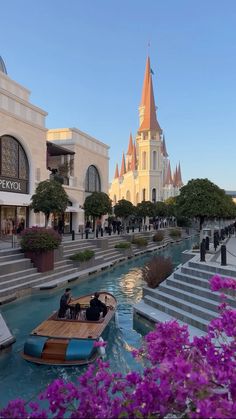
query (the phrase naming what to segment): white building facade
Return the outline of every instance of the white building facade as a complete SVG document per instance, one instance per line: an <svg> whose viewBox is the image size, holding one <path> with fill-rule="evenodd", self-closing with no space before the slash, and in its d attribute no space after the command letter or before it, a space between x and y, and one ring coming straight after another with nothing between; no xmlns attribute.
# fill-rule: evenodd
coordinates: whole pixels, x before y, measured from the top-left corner
<svg viewBox="0 0 236 419"><path fill-rule="evenodd" d="M65 215L65 222L66 232L73 230L77 231L84 223L84 213L82 207L86 196L93 191L99 191L108 192L108 146L75 128L71 129L67 128L63 129L47 130L45 124L47 113L30 102L30 91L13 80L8 76L4 62L0 56L0 217L1 235L6 236L17 230L20 223L26 226L38 225L43 226L45 222L44 214L36 214L29 208L32 196L39 182L48 179L51 173L49 169L63 170L64 186L69 198L68 206Z"/></svg>

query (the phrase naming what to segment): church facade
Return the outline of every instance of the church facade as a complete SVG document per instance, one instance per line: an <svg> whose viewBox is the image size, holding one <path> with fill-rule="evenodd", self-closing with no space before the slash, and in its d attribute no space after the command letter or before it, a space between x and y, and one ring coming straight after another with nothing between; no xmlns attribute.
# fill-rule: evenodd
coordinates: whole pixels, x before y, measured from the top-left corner
<svg viewBox="0 0 236 419"><path fill-rule="evenodd" d="M166 200L170 197L178 196L180 188L183 186L180 163L172 174L170 162L166 146L165 138L157 119L152 79L152 71L150 65L150 59L148 56L147 60L143 85L141 101L139 108L139 128L137 132L136 138L133 142L132 133L130 135L127 153L122 155L120 171L117 163L114 178L110 186L109 194L114 206L120 199L125 199L130 201L135 205L143 201L149 201L153 202Z"/></svg>

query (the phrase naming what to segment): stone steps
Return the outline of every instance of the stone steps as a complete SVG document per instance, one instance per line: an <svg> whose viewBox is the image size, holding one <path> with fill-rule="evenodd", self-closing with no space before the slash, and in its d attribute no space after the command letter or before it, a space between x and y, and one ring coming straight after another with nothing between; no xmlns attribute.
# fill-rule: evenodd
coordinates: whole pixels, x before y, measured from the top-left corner
<svg viewBox="0 0 236 419"><path fill-rule="evenodd" d="M183 322L191 325L205 332L207 328L209 321L200 317L189 312L189 313L182 309L166 302L163 304L153 297L147 296L145 297L144 298L144 302L163 312L164 312L173 317Z"/></svg>
<svg viewBox="0 0 236 419"><path fill-rule="evenodd" d="M68 274L78 277L78 270L75 268L67 268L63 270L61 270L61 268L59 272L52 271L51 273L44 273L46 274L39 273L35 274L35 275L34 279L30 279L28 275L24 277L18 278L18 283L13 284L9 282L5 285L7 285L4 289L0 290L0 298L7 295L7 294L11 294L16 293L23 290L24 289L32 288L34 286L44 282L49 282L56 279L61 278L65 278L63 277L70 275Z"/></svg>

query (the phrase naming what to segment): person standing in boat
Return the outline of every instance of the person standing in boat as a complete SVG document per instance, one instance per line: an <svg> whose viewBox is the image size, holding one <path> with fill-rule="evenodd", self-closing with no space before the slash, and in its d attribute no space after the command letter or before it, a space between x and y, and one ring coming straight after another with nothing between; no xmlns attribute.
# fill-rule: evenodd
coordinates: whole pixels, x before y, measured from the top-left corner
<svg viewBox="0 0 236 419"><path fill-rule="evenodd" d="M100 294L97 292L95 292L94 296L95 297L91 299L90 304L91 307L95 307L99 309L99 311L103 313L103 317L105 317L107 313L107 308L106 304L105 304L100 300L99 299Z"/></svg>
<svg viewBox="0 0 236 419"><path fill-rule="evenodd" d="M66 313L69 308L70 310L70 306L69 303L70 303L72 299L71 298L71 290L70 288L66 288L66 289L60 300L60 307L58 313L58 318L64 318L66 317Z"/></svg>

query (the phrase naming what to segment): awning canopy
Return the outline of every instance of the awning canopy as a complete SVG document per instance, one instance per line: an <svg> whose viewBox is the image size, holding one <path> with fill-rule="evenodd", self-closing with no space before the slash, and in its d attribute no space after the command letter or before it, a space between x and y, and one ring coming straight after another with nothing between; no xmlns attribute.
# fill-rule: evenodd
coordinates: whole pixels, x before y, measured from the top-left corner
<svg viewBox="0 0 236 419"><path fill-rule="evenodd" d="M52 142L47 141L47 150L50 156L54 156L69 155L74 155L75 153L75 152Z"/></svg>
<svg viewBox="0 0 236 419"><path fill-rule="evenodd" d="M8 205L13 206L11 205L18 206L29 206L31 202L31 196L30 194L26 194L7 192L2 192L1 190L0 195L0 205Z"/></svg>

